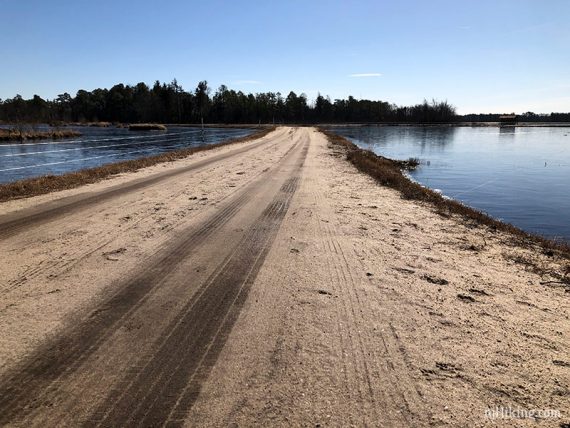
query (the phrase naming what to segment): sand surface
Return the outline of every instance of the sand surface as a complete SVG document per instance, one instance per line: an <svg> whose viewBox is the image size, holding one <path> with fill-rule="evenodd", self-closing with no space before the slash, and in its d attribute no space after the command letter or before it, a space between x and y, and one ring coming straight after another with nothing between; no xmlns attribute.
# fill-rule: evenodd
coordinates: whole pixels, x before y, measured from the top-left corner
<svg viewBox="0 0 570 428"><path fill-rule="evenodd" d="M0 205L1 296L0 301L0 426L76 426L82 424L105 426L414 426L559 426L570 421L570 293L549 274L569 268L561 260L513 245L511 237L436 214L431 207L401 199L396 191L382 187L358 171L313 128L280 128L262 139L218 149L76 189ZM497 408L559 410L561 418L491 419L484 412Z"/></svg>

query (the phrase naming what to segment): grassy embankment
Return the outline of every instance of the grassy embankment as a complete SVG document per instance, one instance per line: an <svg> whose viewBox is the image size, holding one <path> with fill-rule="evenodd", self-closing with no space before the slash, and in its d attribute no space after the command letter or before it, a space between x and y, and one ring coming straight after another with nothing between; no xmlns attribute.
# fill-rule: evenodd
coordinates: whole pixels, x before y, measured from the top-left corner
<svg viewBox="0 0 570 428"><path fill-rule="evenodd" d="M371 176L382 185L398 190L403 198L425 202L433 206L437 213L445 217L457 215L466 220L468 225L475 226L485 226L492 232L500 231L508 233L513 239L509 244L540 251L549 256L559 256L565 259L570 260L570 245L526 232L510 224L495 219L482 212L467 206L457 201L445 198L441 194L412 181L402 171L417 165L416 161L396 161L376 155L370 151L361 149L345 138L327 130L320 129L321 132L327 136L329 142L334 146L343 150L346 154L347 158L358 170ZM559 279L570 286L570 271L560 277Z"/></svg>
<svg viewBox="0 0 570 428"><path fill-rule="evenodd" d="M276 127L268 127L247 136L228 140L220 143L178 150L148 157L120 162L60 175L50 175L22 180L15 182L0 185L0 202L16 199L31 197L56 191L74 188L83 185L93 183L117 174L135 171L147 167L160 163L173 161L187 157L198 152L210 150L219 147L244 142L263 137L273 131Z"/></svg>
<svg viewBox="0 0 570 428"><path fill-rule="evenodd" d="M61 130L39 131L30 130L8 129L0 129L0 141L20 141L42 139L59 139L77 137L81 136L81 133L71 130Z"/></svg>

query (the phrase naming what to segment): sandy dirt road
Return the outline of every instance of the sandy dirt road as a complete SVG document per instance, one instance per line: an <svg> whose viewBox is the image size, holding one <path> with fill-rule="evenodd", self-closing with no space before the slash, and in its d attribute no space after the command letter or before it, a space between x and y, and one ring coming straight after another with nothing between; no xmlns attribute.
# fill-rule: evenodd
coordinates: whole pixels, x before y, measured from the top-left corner
<svg viewBox="0 0 570 428"><path fill-rule="evenodd" d="M568 295L564 287L540 285L546 280L519 261L530 258L552 269L564 269L563 262L508 245L508 237L437 215L429 207L400 199L396 192L380 187L356 170L313 128L280 128L260 140L225 147L74 190L0 205L0 249L2 256L0 312L0 425L20 426L510 426L513 420L488 417L484 411L500 406L527 409L554 409L561 415L539 419L516 419L519 426L560 426L570 418L570 331Z"/></svg>

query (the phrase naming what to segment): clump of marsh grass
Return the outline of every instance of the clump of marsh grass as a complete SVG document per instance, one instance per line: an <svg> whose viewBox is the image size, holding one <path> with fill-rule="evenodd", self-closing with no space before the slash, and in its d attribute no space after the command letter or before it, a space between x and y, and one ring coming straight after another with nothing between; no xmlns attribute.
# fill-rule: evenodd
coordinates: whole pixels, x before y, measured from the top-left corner
<svg viewBox="0 0 570 428"><path fill-rule="evenodd" d="M111 127L113 123L109 122L103 122L99 121L101 122L91 122L87 123L87 126L92 127Z"/></svg>
<svg viewBox="0 0 570 428"><path fill-rule="evenodd" d="M42 139L59 139L77 137L82 135L79 132L70 130L55 130L45 131L25 130L14 128L10 129L0 129L0 141L20 141Z"/></svg>
<svg viewBox="0 0 570 428"><path fill-rule="evenodd" d="M160 130L167 130L166 126L161 124L140 123L138 124L130 124L129 126L129 130L135 131L139 131Z"/></svg>

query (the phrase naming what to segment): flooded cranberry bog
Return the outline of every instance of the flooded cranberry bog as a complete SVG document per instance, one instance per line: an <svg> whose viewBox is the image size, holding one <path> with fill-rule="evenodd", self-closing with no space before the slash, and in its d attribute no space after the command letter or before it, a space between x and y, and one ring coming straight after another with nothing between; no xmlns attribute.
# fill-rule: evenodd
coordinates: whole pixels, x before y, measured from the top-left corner
<svg viewBox="0 0 570 428"><path fill-rule="evenodd" d="M219 143L225 140L246 136L256 131L251 128L206 128L174 126L165 130L137 131L114 127L74 127L70 128L79 132L82 136L61 140L35 140L11 141L0 144L0 183L7 183L23 179L47 175L57 175L116 162L140 158L159 154L170 151Z"/></svg>
<svg viewBox="0 0 570 428"><path fill-rule="evenodd" d="M404 160L414 157L420 161L420 166L410 174L411 178L451 198L487 213L493 217L512 224L526 231L570 242L570 127L479 127L427 126L330 126L330 130L347 138L358 146L389 158Z"/></svg>

